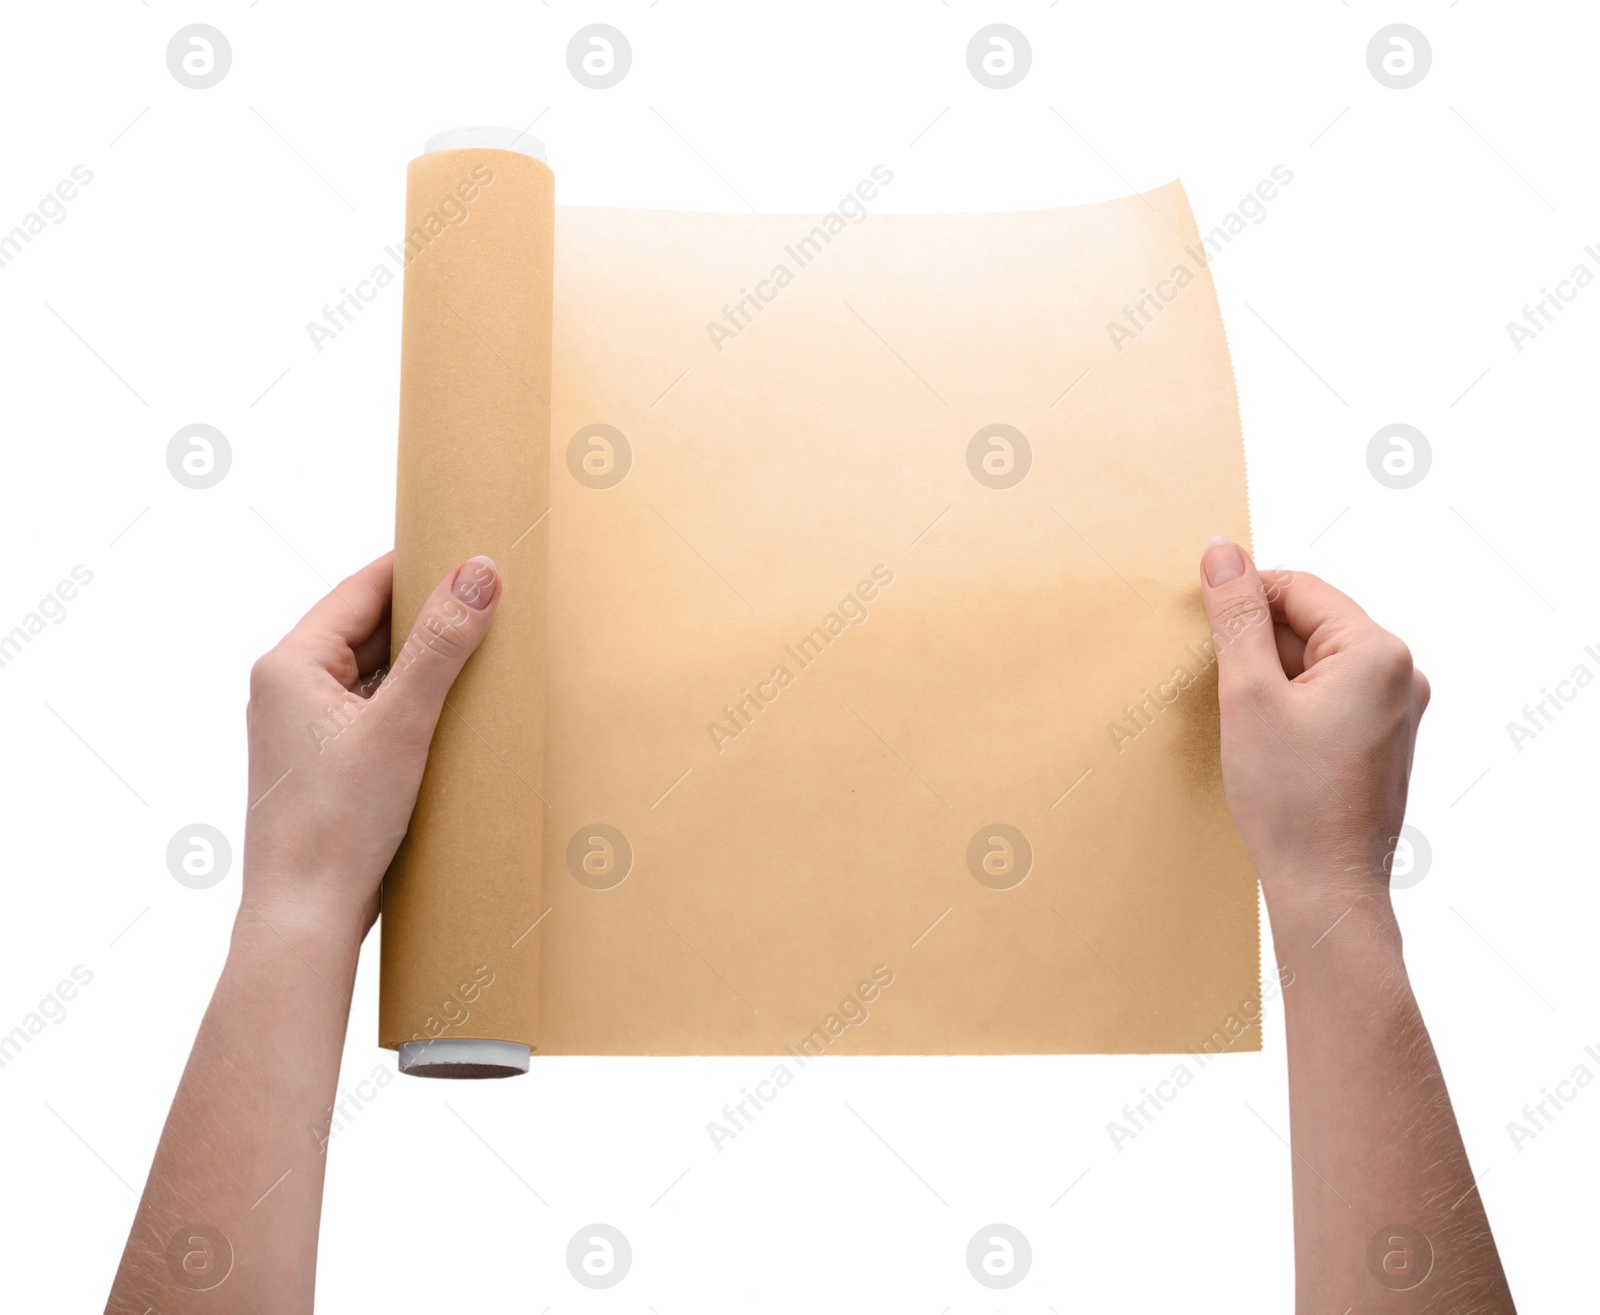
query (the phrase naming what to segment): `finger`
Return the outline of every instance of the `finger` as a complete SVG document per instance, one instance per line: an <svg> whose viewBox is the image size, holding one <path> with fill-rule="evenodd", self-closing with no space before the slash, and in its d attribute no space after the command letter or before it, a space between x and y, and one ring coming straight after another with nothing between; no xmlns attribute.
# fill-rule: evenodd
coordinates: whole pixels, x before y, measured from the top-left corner
<svg viewBox="0 0 1600 1315"><path fill-rule="evenodd" d="M330 640L339 641L354 651L375 632L388 613L392 591L393 555L392 550L349 576L307 612L288 637L292 640L302 640L321 645Z"/></svg>
<svg viewBox="0 0 1600 1315"><path fill-rule="evenodd" d="M353 651L358 679L364 679L379 668L387 666L391 653L391 614L387 611L371 635L354 647Z"/></svg>
<svg viewBox="0 0 1600 1315"><path fill-rule="evenodd" d="M1286 623L1274 621L1274 637L1280 661L1286 676L1292 680L1304 673L1307 665L1305 658L1306 644Z"/></svg>
<svg viewBox="0 0 1600 1315"><path fill-rule="evenodd" d="M411 721L431 734L455 679L487 633L501 594L501 582L495 563L485 555L468 560L444 578L427 599L375 697L381 696L400 717Z"/></svg>
<svg viewBox="0 0 1600 1315"><path fill-rule="evenodd" d="M390 669L386 662L366 672L361 673L349 688L350 692L363 699L369 699L373 697L389 674Z"/></svg>
<svg viewBox="0 0 1600 1315"><path fill-rule="evenodd" d="M1223 538L1214 538L1206 545L1201 562L1202 594L1219 663L1219 683L1223 689L1244 693L1287 681L1278 650L1270 606L1254 563L1241 546Z"/></svg>
<svg viewBox="0 0 1600 1315"><path fill-rule="evenodd" d="M1336 651L1366 631L1378 632L1378 626L1352 599L1316 576L1303 572L1279 570L1264 573L1266 592L1275 620L1285 624L1307 644L1306 666Z"/></svg>

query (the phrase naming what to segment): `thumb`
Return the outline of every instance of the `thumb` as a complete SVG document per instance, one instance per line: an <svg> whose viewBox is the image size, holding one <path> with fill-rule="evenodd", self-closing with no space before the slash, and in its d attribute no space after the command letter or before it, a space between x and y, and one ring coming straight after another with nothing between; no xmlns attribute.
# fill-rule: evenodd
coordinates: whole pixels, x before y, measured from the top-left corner
<svg viewBox="0 0 1600 1315"><path fill-rule="evenodd" d="M1277 650L1273 620L1262 580L1251 558L1240 545L1218 536L1207 543L1201 560L1202 594L1219 663L1219 684L1221 691L1243 694L1284 683L1287 679Z"/></svg>
<svg viewBox="0 0 1600 1315"><path fill-rule="evenodd" d="M391 670L380 689L400 717L426 725L430 735L455 679L487 633L501 594L501 580L494 562L488 556L477 556L463 563L443 579L423 605L409 635L394 658Z"/></svg>

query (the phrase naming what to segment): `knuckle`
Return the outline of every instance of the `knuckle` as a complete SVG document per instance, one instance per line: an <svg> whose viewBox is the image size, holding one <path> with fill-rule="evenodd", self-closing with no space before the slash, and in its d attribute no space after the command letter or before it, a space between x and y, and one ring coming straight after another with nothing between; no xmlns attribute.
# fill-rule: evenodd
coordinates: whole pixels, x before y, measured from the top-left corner
<svg viewBox="0 0 1600 1315"><path fill-rule="evenodd" d="M1289 568L1272 568L1258 572L1262 579L1264 592L1270 601L1276 601L1299 580L1314 580L1308 573Z"/></svg>
<svg viewBox="0 0 1600 1315"><path fill-rule="evenodd" d="M1431 684L1421 670L1413 670L1413 678L1414 696L1418 706L1419 715L1426 710L1431 700Z"/></svg>
<svg viewBox="0 0 1600 1315"><path fill-rule="evenodd" d="M1258 590L1249 587L1224 591L1220 597L1213 596L1211 607L1212 626L1219 639L1225 640L1235 638L1253 625L1263 624L1270 616L1269 608Z"/></svg>
<svg viewBox="0 0 1600 1315"><path fill-rule="evenodd" d="M443 659L454 662L462 660L473 648L473 639L467 627L471 615L466 609L452 599L430 606L418 619L395 665L408 666L419 660L436 661Z"/></svg>
<svg viewBox="0 0 1600 1315"><path fill-rule="evenodd" d="M1408 646L1396 636L1386 631L1380 633L1374 645L1374 659L1380 671L1391 677L1409 681L1414 670L1413 656Z"/></svg>
<svg viewBox="0 0 1600 1315"><path fill-rule="evenodd" d="M360 675L356 657L350 646L342 640L329 636L321 639L308 650L319 666L330 674L342 685L348 688L356 683Z"/></svg>
<svg viewBox="0 0 1600 1315"><path fill-rule="evenodd" d="M279 650L275 648L260 656L252 665L249 680L249 697L252 704L257 703L277 689L281 682L283 659Z"/></svg>
<svg viewBox="0 0 1600 1315"><path fill-rule="evenodd" d="M1219 705L1225 714L1260 707L1270 694L1271 683L1259 666L1252 664L1235 664L1233 668L1225 671L1219 685Z"/></svg>
<svg viewBox="0 0 1600 1315"><path fill-rule="evenodd" d="M1308 571L1296 568L1275 568L1260 572L1269 597L1275 601L1288 591L1298 586L1317 586L1322 583L1319 577Z"/></svg>

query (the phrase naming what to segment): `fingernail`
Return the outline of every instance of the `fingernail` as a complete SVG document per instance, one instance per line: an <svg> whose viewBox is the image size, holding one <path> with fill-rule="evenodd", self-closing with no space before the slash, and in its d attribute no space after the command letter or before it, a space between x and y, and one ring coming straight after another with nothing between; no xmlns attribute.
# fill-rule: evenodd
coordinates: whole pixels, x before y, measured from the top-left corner
<svg viewBox="0 0 1600 1315"><path fill-rule="evenodd" d="M479 555L470 559L460 568L452 591L457 598L476 610L484 610L493 594L498 576L495 563L487 556Z"/></svg>
<svg viewBox="0 0 1600 1315"><path fill-rule="evenodd" d="M1246 565L1243 552L1238 545L1224 537L1217 536L1208 541L1203 552L1202 566L1208 584L1213 587L1233 581L1244 574Z"/></svg>

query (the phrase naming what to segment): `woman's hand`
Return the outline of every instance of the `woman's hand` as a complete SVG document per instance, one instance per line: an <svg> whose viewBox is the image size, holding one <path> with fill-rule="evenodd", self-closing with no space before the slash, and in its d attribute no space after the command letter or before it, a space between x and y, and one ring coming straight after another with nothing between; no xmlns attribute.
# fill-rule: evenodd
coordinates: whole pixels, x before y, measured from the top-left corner
<svg viewBox="0 0 1600 1315"><path fill-rule="evenodd" d="M359 940L376 917L379 884L406 831L419 789L433 732L455 678L489 629L498 601L501 579L488 557L473 557L444 578L428 599L398 652L391 650L392 552L354 574L318 603L251 671L248 709L249 800L243 861L242 917L351 931Z"/></svg>
<svg viewBox="0 0 1600 1315"><path fill-rule="evenodd" d="M376 914L379 884L407 828L421 782L432 736L453 682L488 630L501 590L493 562L477 556L449 573L431 595L391 662L392 555L386 555L342 583L253 667L248 711L249 801L243 859L243 896L228 955L164 1129L107 1307L118 1315L163 1312L311 1310L326 1155L360 943Z"/></svg>
<svg viewBox="0 0 1600 1315"><path fill-rule="evenodd" d="M1429 686L1405 645L1338 590L1305 572L1258 571L1238 544L1214 539L1202 558L1203 593L1219 657L1223 776L1229 805L1273 908L1290 901L1324 906L1376 899L1387 909L1389 869L1403 817L1418 726L1429 699Z"/></svg>
<svg viewBox="0 0 1600 1315"><path fill-rule="evenodd" d="M1308 574L1258 571L1238 544L1213 539L1202 557L1203 595L1218 655L1223 774L1228 803L1260 876L1269 912L1283 1002L1289 1082L1295 1223L1297 1311L1305 1315L1346 1310L1515 1312L1438 1061L1410 985L1387 883L1406 803L1415 739L1430 693L1406 646L1337 590Z"/></svg>

